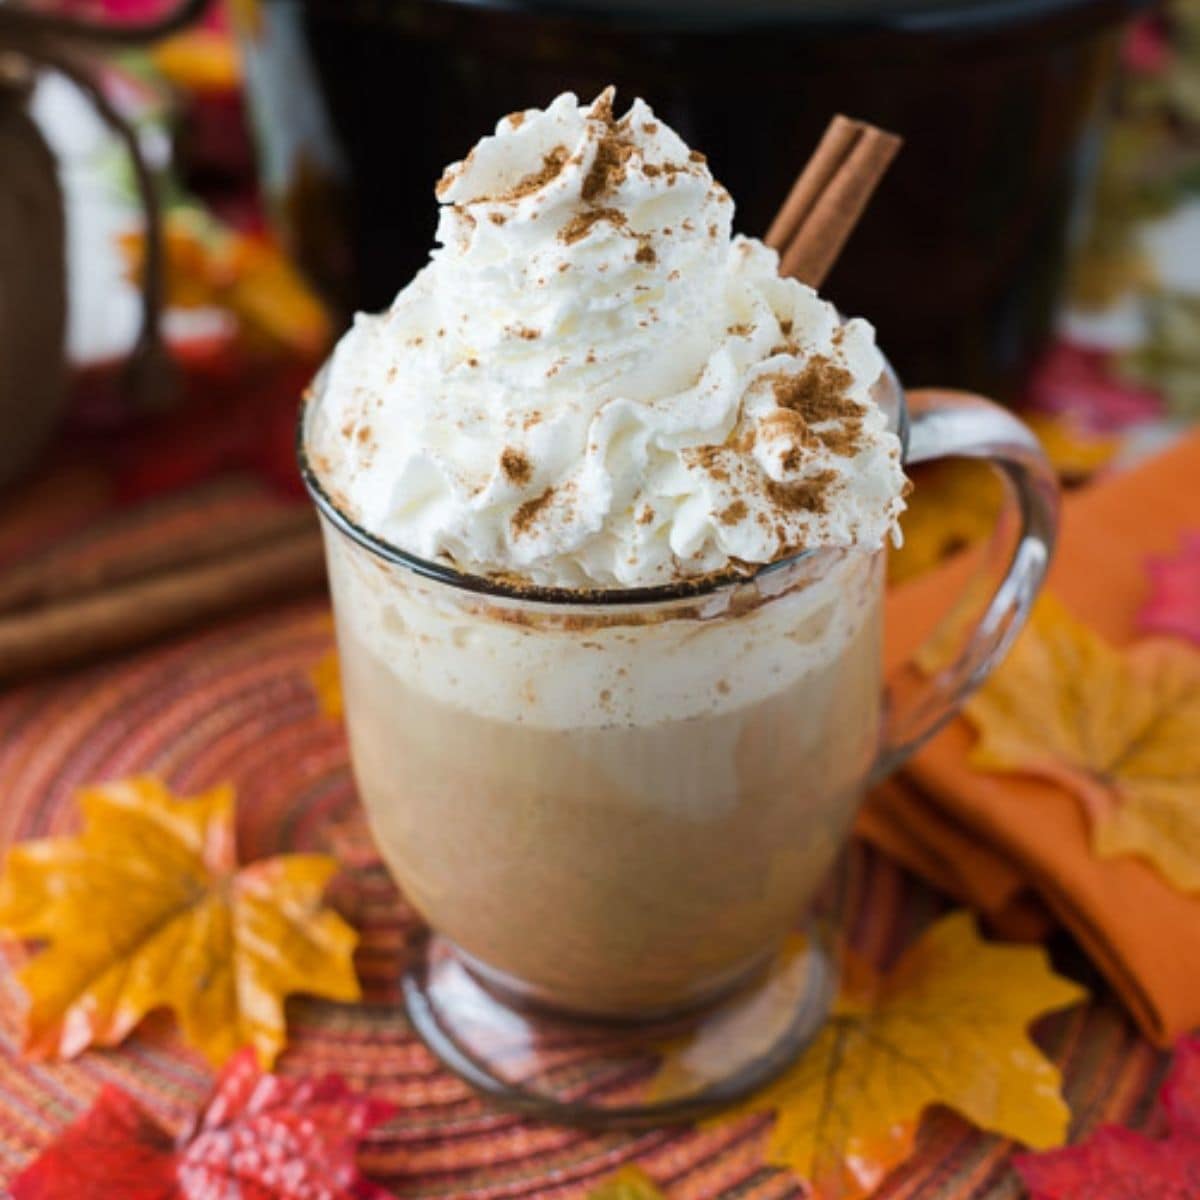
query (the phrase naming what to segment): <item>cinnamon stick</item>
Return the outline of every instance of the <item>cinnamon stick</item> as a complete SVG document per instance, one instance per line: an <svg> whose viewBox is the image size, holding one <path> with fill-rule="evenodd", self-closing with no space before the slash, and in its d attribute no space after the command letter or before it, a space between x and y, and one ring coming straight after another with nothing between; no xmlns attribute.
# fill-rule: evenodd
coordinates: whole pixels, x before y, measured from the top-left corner
<svg viewBox="0 0 1200 1200"><path fill-rule="evenodd" d="M316 527L312 511L308 505L284 505L260 510L236 506L237 494L205 489L205 498L218 507L227 502L225 511L212 513L206 521L182 520L177 531L171 529L172 517L186 518L199 497L190 492L183 504L175 499L150 503L116 515L87 531L86 537L55 546L0 576L0 613L45 605L89 594L142 577L229 555L252 545L280 539Z"/></svg>
<svg viewBox="0 0 1200 1200"><path fill-rule="evenodd" d="M0 679L6 680L109 652L126 649L169 633L190 629L204 621L262 601L293 596L318 587L325 576L320 532L311 519L308 527L266 544L249 547L227 557L152 576L27 613L0 618Z"/></svg>
<svg viewBox="0 0 1200 1200"><path fill-rule="evenodd" d="M901 138L868 124L839 115L832 120L814 154L797 179L768 232L766 242L781 253L780 272L817 288L823 283L901 145Z"/></svg>

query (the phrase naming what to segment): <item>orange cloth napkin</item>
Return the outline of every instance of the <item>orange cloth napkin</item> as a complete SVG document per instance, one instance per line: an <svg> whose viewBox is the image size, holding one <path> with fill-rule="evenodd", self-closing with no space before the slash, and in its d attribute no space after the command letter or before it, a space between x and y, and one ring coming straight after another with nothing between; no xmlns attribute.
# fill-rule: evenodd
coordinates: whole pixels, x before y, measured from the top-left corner
<svg viewBox="0 0 1200 1200"><path fill-rule="evenodd" d="M1148 1037L1162 1045L1200 1023L1200 895L1188 897L1172 889L1148 864L1131 857L1103 860L1092 854L1083 806L1068 791L1031 777L976 771L966 761L975 733L960 717L915 756L901 778L890 781L871 797L861 816L859 832L912 869L989 916L1000 932L1033 937L1044 931L1046 911L1069 929L1110 982ZM1200 436L1199 432L1133 470L1107 479L1068 499L1049 587L1075 616L1117 645L1137 639L1136 616L1148 593L1147 557L1177 552L1185 531L1200 529ZM946 608L946 599L968 576L969 563L956 561L891 591L887 606L889 667L904 661Z"/></svg>

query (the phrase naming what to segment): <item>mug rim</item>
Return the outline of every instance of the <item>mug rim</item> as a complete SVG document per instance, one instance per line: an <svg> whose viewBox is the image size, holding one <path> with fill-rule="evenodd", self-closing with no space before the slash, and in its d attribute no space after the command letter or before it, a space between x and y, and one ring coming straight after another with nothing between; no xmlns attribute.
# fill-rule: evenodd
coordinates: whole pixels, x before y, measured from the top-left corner
<svg viewBox="0 0 1200 1200"><path fill-rule="evenodd" d="M782 573L802 561L810 561L827 550L844 547L820 547L802 550L745 572L726 570L666 584L628 588L573 588L534 584L466 572L448 564L416 555L367 530L344 511L322 483L306 447L306 434L309 417L319 401L314 392L325 370L323 366L301 399L296 430L296 458L302 481L322 520L378 560L410 571L424 579L467 592L498 599L538 605L593 607L644 606L704 598L747 585L754 585ZM895 404L894 430L901 442L901 462L907 459L909 435L908 411L904 389L889 361L883 356L882 379L887 379Z"/></svg>

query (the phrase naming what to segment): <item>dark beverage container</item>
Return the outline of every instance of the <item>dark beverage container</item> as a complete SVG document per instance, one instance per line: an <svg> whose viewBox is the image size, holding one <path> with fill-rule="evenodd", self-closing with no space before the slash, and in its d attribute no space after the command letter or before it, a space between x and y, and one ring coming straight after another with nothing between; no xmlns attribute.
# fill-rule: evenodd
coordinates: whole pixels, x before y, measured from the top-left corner
<svg viewBox="0 0 1200 1200"><path fill-rule="evenodd" d="M703 150L738 204L736 228L760 236L834 111L869 120L904 135L905 147L823 290L842 308L875 321L881 342L908 384L952 382L1012 398L1048 332L1073 212L1083 192L1121 22L1141 5L1135 0L567 0L263 0L248 42L248 67L270 189L288 240L316 279L347 307L382 308L427 258L436 217L432 183L508 110L543 105L564 89L589 99L613 81L626 102L640 94L693 146Z"/></svg>

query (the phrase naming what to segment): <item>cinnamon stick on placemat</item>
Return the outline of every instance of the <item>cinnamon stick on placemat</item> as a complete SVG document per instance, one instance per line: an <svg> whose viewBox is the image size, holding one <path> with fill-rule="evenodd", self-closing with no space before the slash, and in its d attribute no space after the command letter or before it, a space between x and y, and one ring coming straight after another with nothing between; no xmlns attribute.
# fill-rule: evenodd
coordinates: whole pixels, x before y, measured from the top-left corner
<svg viewBox="0 0 1200 1200"><path fill-rule="evenodd" d="M66 601L153 574L229 556L247 546L266 543L315 528L314 512L306 503L261 503L261 492L252 490L248 481L234 479L216 481L115 512L76 534L0 572L0 614Z"/></svg>
<svg viewBox="0 0 1200 1200"><path fill-rule="evenodd" d="M280 502L249 481L234 476L109 513L74 536L46 548L0 574L0 680L5 681L135 646L168 634L189 631L214 618L266 600L289 598L320 586L324 578L322 546L316 515L309 505Z"/></svg>
<svg viewBox="0 0 1200 1200"><path fill-rule="evenodd" d="M236 548L231 554L151 574L128 582L0 619L0 680L6 680L134 646L164 635L196 629L204 622L255 603L301 595L323 583L324 567L321 539L315 520L311 516L305 527L265 543Z"/></svg>
<svg viewBox="0 0 1200 1200"><path fill-rule="evenodd" d="M816 288L820 288L901 145L901 138L864 122L838 115L832 120L813 155L797 179L768 232L765 242L781 253L780 272Z"/></svg>

